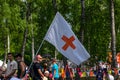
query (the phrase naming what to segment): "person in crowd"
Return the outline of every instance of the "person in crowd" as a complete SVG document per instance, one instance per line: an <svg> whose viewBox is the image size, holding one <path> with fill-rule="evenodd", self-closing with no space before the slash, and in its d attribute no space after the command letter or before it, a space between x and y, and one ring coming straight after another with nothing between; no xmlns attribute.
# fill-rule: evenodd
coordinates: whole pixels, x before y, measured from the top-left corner
<svg viewBox="0 0 120 80"><path fill-rule="evenodd" d="M51 69L49 72L49 80L52 80L53 77Z"/></svg>
<svg viewBox="0 0 120 80"><path fill-rule="evenodd" d="M48 64L46 63L44 63L43 68L43 72L48 71L49 71Z"/></svg>
<svg viewBox="0 0 120 80"><path fill-rule="evenodd" d="M114 78L112 68L109 68L108 73L108 79L111 80L118 80Z"/></svg>
<svg viewBox="0 0 120 80"><path fill-rule="evenodd" d="M53 59L52 62L53 66L52 64L52 68L53 80L58 80L59 78L59 68L56 62L56 59Z"/></svg>
<svg viewBox="0 0 120 80"><path fill-rule="evenodd" d="M46 70L44 73L45 76L43 80L49 80L49 71Z"/></svg>
<svg viewBox="0 0 120 80"><path fill-rule="evenodd" d="M80 70L79 66L76 67L75 79L76 80L80 80L81 74L81 68Z"/></svg>
<svg viewBox="0 0 120 80"><path fill-rule="evenodd" d="M0 79L2 79L3 78L2 73L3 75L7 67L5 63L3 62L1 66L0 67Z"/></svg>
<svg viewBox="0 0 120 80"><path fill-rule="evenodd" d="M34 74L33 80L43 80L44 76L44 74L42 72L42 68L41 64L42 60L42 56L38 54L36 57L36 59L33 64L33 68Z"/></svg>
<svg viewBox="0 0 120 80"><path fill-rule="evenodd" d="M73 70L74 69L70 68L70 80L74 80L74 77Z"/></svg>
<svg viewBox="0 0 120 80"><path fill-rule="evenodd" d="M70 69L67 63L65 67L65 68L66 80L70 80Z"/></svg>
<svg viewBox="0 0 120 80"><path fill-rule="evenodd" d="M4 80L9 80L16 74L18 67L18 65L16 61L15 61L12 53L8 53L7 56L8 57L7 68L4 75L3 74Z"/></svg>
<svg viewBox="0 0 120 80"><path fill-rule="evenodd" d="M61 70L61 76L62 80L65 80L65 76L66 78L64 67L63 67L59 70Z"/></svg>
<svg viewBox="0 0 120 80"><path fill-rule="evenodd" d="M17 77L21 79L25 76L26 72L27 66L23 60L22 59L22 55L18 53L15 57L18 64L18 66Z"/></svg>
<svg viewBox="0 0 120 80"><path fill-rule="evenodd" d="M120 68L120 52L118 52L116 56L117 67Z"/></svg>
<svg viewBox="0 0 120 80"><path fill-rule="evenodd" d="M99 67L96 74L96 80L103 80L103 73L101 68Z"/></svg>
<svg viewBox="0 0 120 80"><path fill-rule="evenodd" d="M93 69L90 69L89 76L91 77L95 76L94 75Z"/></svg>

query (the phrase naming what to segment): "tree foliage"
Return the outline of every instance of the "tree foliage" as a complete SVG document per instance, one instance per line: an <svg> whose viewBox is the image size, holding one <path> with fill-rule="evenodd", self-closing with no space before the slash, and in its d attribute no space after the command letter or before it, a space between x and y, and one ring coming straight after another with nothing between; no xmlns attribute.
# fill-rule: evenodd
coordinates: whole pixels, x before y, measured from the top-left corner
<svg viewBox="0 0 120 80"><path fill-rule="evenodd" d="M0 49L0 54L1 56L5 54L5 49L4 44L7 43L6 37L9 33L10 37L10 51L15 53L17 52L21 52L21 50L23 39L24 32L26 28L28 29L26 47L25 53L25 57L30 60L31 60L31 45L32 39L31 41L32 36L31 29L33 28L34 33L35 45L35 51L36 53L38 49L50 25L55 15L54 8L52 2L52 0L4 0L6 1L2 0L0 2ZM109 44L111 40L110 19L109 4L108 0L86 0L85 3L85 25L84 30L85 28L84 38L84 42L83 44L87 50L90 54L91 55L93 55L104 56L99 59L105 59L107 51L110 50L109 45ZM75 33L78 38L80 38L81 16L81 8L80 4L81 4L80 0L56 0L58 10L70 24L72 27L72 29ZM120 28L119 17L120 9L119 11L120 1L118 0L116 0L115 5L115 13L116 29L117 51L119 51L120 49L119 43L120 41L120 37L119 39L120 33ZM55 48L52 45L45 41L39 52L41 54L50 53L53 57ZM26 24L26 18L27 14L29 17L27 18L29 18L27 22L29 24ZM27 9L29 8L29 13L27 13ZM60 58L60 54L58 57ZM1 59L3 58L2 56Z"/></svg>

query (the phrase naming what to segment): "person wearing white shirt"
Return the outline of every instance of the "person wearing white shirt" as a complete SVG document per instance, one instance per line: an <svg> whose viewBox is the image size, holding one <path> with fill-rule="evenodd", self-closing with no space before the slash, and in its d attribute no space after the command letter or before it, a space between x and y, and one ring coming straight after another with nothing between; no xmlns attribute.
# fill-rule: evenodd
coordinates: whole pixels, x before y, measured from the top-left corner
<svg viewBox="0 0 120 80"><path fill-rule="evenodd" d="M18 66L16 61L14 60L13 55L12 53L8 53L7 56L8 57L7 68L4 75L3 74L4 79L11 79L9 78L13 77L17 70Z"/></svg>

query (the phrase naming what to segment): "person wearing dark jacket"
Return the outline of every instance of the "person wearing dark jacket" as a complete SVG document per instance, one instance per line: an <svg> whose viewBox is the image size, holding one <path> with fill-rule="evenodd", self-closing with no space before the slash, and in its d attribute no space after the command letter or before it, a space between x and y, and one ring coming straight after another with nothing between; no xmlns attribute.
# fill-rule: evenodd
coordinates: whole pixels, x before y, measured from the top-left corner
<svg viewBox="0 0 120 80"><path fill-rule="evenodd" d="M33 80L43 80L44 76L44 74L42 72L42 68L41 64L40 64L42 60L42 56L41 55L37 55L36 58L36 59L33 64L33 68L34 74Z"/></svg>

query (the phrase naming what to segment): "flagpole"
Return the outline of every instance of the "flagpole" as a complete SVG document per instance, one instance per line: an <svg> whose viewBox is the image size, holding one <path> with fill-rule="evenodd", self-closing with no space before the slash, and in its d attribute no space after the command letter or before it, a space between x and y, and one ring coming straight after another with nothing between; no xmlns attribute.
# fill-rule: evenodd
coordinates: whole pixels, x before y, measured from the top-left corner
<svg viewBox="0 0 120 80"><path fill-rule="evenodd" d="M45 37L43 39L29 67L27 70L26 74L29 73L29 71L37 54L38 54L39 51L41 48L47 34L47 36L51 28L50 26L49 29L47 30L47 33L45 34ZM51 26L51 25L50 25Z"/></svg>
<svg viewBox="0 0 120 80"><path fill-rule="evenodd" d="M44 38L41 43L34 57L34 58L31 63L26 73L26 74L30 72L29 71L31 67L36 56L41 48L43 43L45 39L46 38Z"/></svg>
<svg viewBox="0 0 120 80"><path fill-rule="evenodd" d="M41 48L43 43L45 40L46 35L48 35L48 33L51 27L50 26L46 34L45 35L45 36L42 41L34 57L29 67L26 72L25 76L26 78L26 74L28 74L32 65L35 58Z"/></svg>

